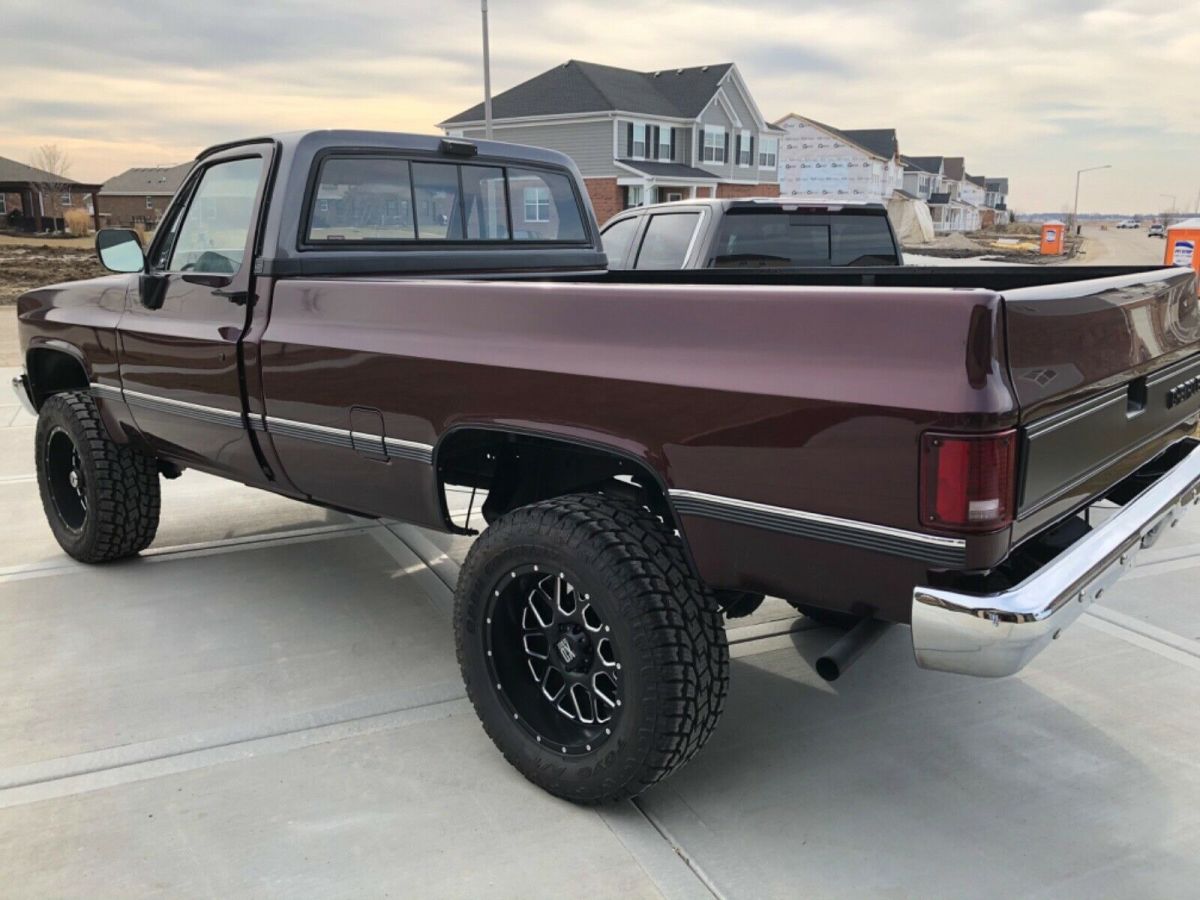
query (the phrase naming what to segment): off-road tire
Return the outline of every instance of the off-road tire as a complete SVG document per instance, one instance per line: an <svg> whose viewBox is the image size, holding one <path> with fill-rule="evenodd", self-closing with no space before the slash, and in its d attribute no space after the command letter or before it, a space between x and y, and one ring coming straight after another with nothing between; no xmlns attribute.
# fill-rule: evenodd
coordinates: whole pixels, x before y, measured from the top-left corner
<svg viewBox="0 0 1200 900"><path fill-rule="evenodd" d="M110 438L91 396L80 391L52 395L40 408L35 435L37 477L44 511L56 540L69 555L86 563L99 563L132 556L148 546L156 534L160 508L160 486L155 459L128 446L116 444ZM82 515L68 516L60 507L52 486L55 468L48 452L52 441L60 448L68 438L76 453L81 483Z"/></svg>
<svg viewBox="0 0 1200 900"><path fill-rule="evenodd" d="M495 521L473 545L458 580L454 616L457 655L466 690L486 731L509 762L528 779L552 794L578 803L591 804L631 798L687 763L707 741L721 715L728 687L729 655L719 605L688 564L680 538L647 510L630 501L601 495L583 494L554 498L517 509ZM535 737L514 713L486 647L497 589L512 572L535 565L575 580L606 624L621 671L623 700L610 734L588 752L569 755Z"/></svg>

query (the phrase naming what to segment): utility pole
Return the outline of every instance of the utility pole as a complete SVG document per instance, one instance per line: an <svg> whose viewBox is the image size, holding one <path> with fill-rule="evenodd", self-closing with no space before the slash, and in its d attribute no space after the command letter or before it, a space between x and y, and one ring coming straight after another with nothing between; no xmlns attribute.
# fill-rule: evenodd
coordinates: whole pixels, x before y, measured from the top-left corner
<svg viewBox="0 0 1200 900"><path fill-rule="evenodd" d="M481 0L483 53L484 87L485 136L489 140L493 138L492 117L492 104L490 78L490 63L488 21L488 9L487 0Z"/></svg>
<svg viewBox="0 0 1200 900"><path fill-rule="evenodd" d="M1111 164L1081 169L1077 171L1074 203L1073 210L1070 221L1069 232L1074 235L1076 229L1079 199L1080 177L1085 172L1111 168Z"/></svg>

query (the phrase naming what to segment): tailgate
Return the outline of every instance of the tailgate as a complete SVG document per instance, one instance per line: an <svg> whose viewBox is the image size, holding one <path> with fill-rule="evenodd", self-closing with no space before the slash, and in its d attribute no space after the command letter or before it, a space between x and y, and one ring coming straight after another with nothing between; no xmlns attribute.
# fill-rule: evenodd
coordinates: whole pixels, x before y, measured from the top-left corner
<svg viewBox="0 0 1200 900"><path fill-rule="evenodd" d="M1189 270L1165 269L1128 276L1014 290L1005 294L1006 336L1010 373L1024 428L1021 493L1018 499L1018 540L1105 490L1188 431L1200 408L1200 324L1195 273Z"/></svg>

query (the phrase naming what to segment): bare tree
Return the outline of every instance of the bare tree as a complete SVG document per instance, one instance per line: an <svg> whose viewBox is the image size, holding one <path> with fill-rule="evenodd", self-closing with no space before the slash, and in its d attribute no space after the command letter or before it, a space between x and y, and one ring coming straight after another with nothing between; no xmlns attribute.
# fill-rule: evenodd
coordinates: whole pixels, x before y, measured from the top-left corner
<svg viewBox="0 0 1200 900"><path fill-rule="evenodd" d="M31 186L40 196L42 214L53 219L62 218L64 209L61 197L70 191L71 182L68 176L72 162L67 152L55 144L46 144L35 149L30 165L46 174L39 180L32 182Z"/></svg>

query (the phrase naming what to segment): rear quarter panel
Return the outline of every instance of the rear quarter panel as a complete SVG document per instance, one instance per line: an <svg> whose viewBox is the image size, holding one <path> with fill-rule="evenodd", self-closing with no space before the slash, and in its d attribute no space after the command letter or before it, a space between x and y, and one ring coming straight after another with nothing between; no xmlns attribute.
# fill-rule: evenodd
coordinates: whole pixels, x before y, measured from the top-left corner
<svg viewBox="0 0 1200 900"><path fill-rule="evenodd" d="M508 427L608 446L643 460L668 486L918 530L918 450L920 433L929 428L991 429L1014 425L1016 413L1002 359L999 298L987 291L621 285L373 280L282 280L274 288L270 321L263 337L261 362L268 415L345 429L352 404L381 410L387 437L433 444L452 427L471 424ZM710 524L696 521L696 534L704 549L696 555L703 574L715 585L785 591L784 582L768 577L771 561L742 553L739 526L722 526L734 539L722 547ZM792 539L788 567L775 566L795 586L795 565L818 567L825 545ZM328 463L313 458L311 471L300 475L284 454L284 465L297 484L320 478ZM435 507L387 513L424 522Z"/></svg>

